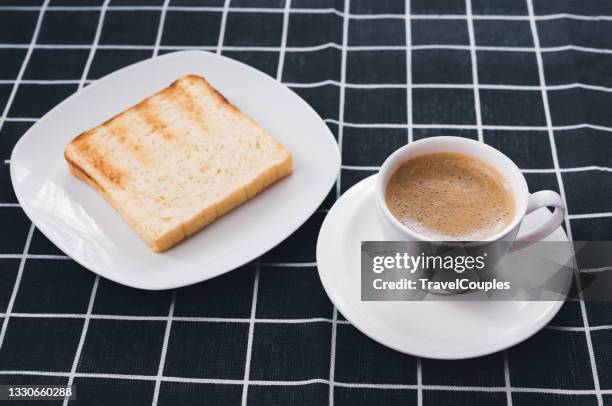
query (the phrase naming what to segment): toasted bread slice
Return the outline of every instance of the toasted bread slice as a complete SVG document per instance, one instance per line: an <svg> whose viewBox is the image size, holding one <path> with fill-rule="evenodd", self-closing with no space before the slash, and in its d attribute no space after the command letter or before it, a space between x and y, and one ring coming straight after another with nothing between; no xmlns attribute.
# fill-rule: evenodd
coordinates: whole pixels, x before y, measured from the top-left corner
<svg viewBox="0 0 612 406"><path fill-rule="evenodd" d="M293 168L291 154L265 130L230 103L203 78L191 75L180 78L168 87L102 124L77 136L67 145L64 154L72 173L100 192L155 252L167 250L292 172Z"/></svg>

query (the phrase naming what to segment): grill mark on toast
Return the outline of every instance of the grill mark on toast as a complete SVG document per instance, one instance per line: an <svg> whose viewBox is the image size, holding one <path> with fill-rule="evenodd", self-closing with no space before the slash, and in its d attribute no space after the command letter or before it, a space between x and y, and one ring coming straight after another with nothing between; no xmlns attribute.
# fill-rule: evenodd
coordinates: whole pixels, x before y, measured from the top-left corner
<svg viewBox="0 0 612 406"><path fill-rule="evenodd" d="M204 112L196 103L190 92L181 85L181 81L179 80L173 83L168 89L168 101L176 105L180 111L184 114L204 132L208 132L208 125L204 118Z"/></svg>
<svg viewBox="0 0 612 406"><path fill-rule="evenodd" d="M154 105L151 101L153 97L134 107L134 111L145 123L151 131L152 133L161 135L163 139L173 143L174 144L181 147L189 147L184 140L176 136L163 119L163 115L159 113L159 108ZM165 94L163 93L155 97L166 99Z"/></svg>
<svg viewBox="0 0 612 406"><path fill-rule="evenodd" d="M90 151L90 161L91 163L101 176L105 177L110 183L114 184L123 189L126 176L126 174L107 161L104 156L103 156L96 151Z"/></svg>
<svg viewBox="0 0 612 406"><path fill-rule="evenodd" d="M144 165L148 165L151 163L151 159L144 146L132 140L131 133L129 126L115 122L114 124L106 127L107 131L111 138L114 139L122 145L127 152L135 157L137 161Z"/></svg>
<svg viewBox="0 0 612 406"><path fill-rule="evenodd" d="M81 142L74 145L75 150L75 154L81 156L88 161L89 161L94 170L98 173L100 177L106 178L108 182L115 185L120 188L124 189L125 182L128 177L124 172L117 168L112 164L101 154L97 151L95 147L83 142ZM83 174L101 187L100 183L94 179L93 175L80 166L76 164L65 154L66 159L80 169Z"/></svg>

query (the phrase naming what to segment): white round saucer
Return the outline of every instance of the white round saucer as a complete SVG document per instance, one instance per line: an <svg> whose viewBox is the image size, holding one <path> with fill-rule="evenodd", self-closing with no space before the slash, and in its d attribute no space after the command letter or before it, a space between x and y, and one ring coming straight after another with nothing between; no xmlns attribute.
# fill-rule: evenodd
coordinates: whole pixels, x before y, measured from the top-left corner
<svg viewBox="0 0 612 406"><path fill-rule="evenodd" d="M505 349L522 341L534 334L549 322L562 306L563 301L426 301L422 302L408 301L367 302L360 299L360 242L368 240L384 240L377 218L374 195L376 174L355 185L340 197L328 214L319 233L317 247L317 261L319 274L326 292L339 311L357 328L371 338L395 350L417 356L438 359L460 359L481 356ZM552 214L545 207L525 217L521 229L529 229L543 222ZM568 241L564 231L561 227L545 240L557 241Z"/></svg>

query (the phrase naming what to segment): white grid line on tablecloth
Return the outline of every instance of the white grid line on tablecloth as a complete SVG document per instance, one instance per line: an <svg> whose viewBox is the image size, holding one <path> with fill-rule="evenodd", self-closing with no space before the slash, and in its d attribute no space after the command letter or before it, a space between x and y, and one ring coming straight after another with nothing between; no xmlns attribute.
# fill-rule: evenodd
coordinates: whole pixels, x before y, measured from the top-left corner
<svg viewBox="0 0 612 406"><path fill-rule="evenodd" d="M563 173L574 172L597 171L608 172L612 172L612 168L608 167L596 166L586 166L584 167L574 167L554 169L555 168L520 168L521 172L526 173L555 173L559 172ZM362 171L376 171L380 169L380 166L356 165L341 165L342 169ZM599 213L591 213L587 215L593 215L598 216Z"/></svg>
<svg viewBox="0 0 612 406"><path fill-rule="evenodd" d="M161 44L161 41L163 33L167 11L170 0L164 0L164 2L161 11L156 38L153 51L153 58L159 54L159 48Z"/></svg>
<svg viewBox="0 0 612 406"><path fill-rule="evenodd" d="M69 386L73 384L75 378L78 365L84 344L87 333L93 307L99 282L99 276L95 276L92 291L89 300L86 314L83 316L84 322L80 337L75 354L72 365L67 385ZM65 398L63 404L65 406L68 404L68 398Z"/></svg>
<svg viewBox="0 0 612 406"><path fill-rule="evenodd" d="M612 216L612 212L603 212L601 213L594 213L576 214L572 214L567 216L571 219L586 219L593 218L610 217Z"/></svg>
<svg viewBox="0 0 612 406"><path fill-rule="evenodd" d="M328 384L329 380L317 378L295 381L274 381L252 380L247 381L231 379L199 378L192 378L169 376L164 376L162 380L168 382L192 383L226 385L242 385L246 384L254 386L298 386L316 384ZM456 391L502 393L506 392L506 386L459 386L445 385L423 384L423 390L442 391ZM570 389L523 387L512 387L511 392L516 393L529 393L571 395L595 395L598 391L591 389ZM418 386L411 384L386 384L364 383L334 382L336 386L348 388L362 388L396 390L415 390ZM101 373L77 373L77 378L87 378L154 381L158 376L152 375L109 374ZM50 376L64 377L68 376L68 372L25 370L7 370L0 371L0 375ZM603 394L612 394L612 388L599 391Z"/></svg>
<svg viewBox="0 0 612 406"><path fill-rule="evenodd" d="M225 31L227 22L227 18L229 10L229 5L231 0L225 0L224 3L220 25L220 29L218 39L218 41L215 52L218 54L221 54L223 48L223 44L225 35Z"/></svg>
<svg viewBox="0 0 612 406"><path fill-rule="evenodd" d="M483 125L483 130L496 130L519 131L545 131L549 128L547 126L497 125ZM440 123L436 124L411 124L414 129L446 129L469 130L476 130L476 126L469 124L445 124ZM612 127L597 125L586 123L579 123L570 125L556 126L551 127L555 131L559 131L580 129L584 128L612 132ZM344 126L358 128L406 128L408 124L402 123L395 124L379 123L364 123L344 122ZM338 124L338 120L327 118L323 120L328 123ZM27 119L30 121L34 121L38 119Z"/></svg>
<svg viewBox="0 0 612 406"><path fill-rule="evenodd" d="M503 352L504 374L504 379L506 391L506 401L508 406L512 406L513 402L512 401L512 395L510 375L509 364L508 354L508 350L504 350Z"/></svg>
<svg viewBox="0 0 612 406"><path fill-rule="evenodd" d="M406 58L407 84L406 88L407 92L407 133L408 143L413 142L413 126L414 122L413 118L412 97L413 80L412 75L412 52L413 48L412 37L412 25L411 4L411 0L405 0L405 18L404 22L406 47ZM417 399L417 406L423 406L422 365L422 359L417 356L416 363Z"/></svg>
<svg viewBox="0 0 612 406"><path fill-rule="evenodd" d="M252 323L267 324L299 324L322 323L334 323L333 319L320 317L314 318L284 319L250 318L205 317L191 316L180 316L172 315L172 321L193 322L218 323L233 323L248 324ZM89 318L95 320L156 321L168 321L168 316L121 315L99 314L91 314ZM84 319L87 315L79 313L27 313L13 312L11 317L22 318L48 318L71 319ZM351 324L346 320L337 320L336 323L341 324ZM0 316L4 316L4 313L0 313Z"/></svg>
<svg viewBox="0 0 612 406"><path fill-rule="evenodd" d="M176 299L176 290L172 290L171 300L168 312L163 340L158 368L157 377L154 388L152 404L154 406L158 403L161 386L161 378L163 374L172 325L173 318ZM170 0L164 0L158 26L158 28L155 45L153 52L152 57L158 56L159 52L159 48L163 34L168 7Z"/></svg>
<svg viewBox="0 0 612 406"><path fill-rule="evenodd" d="M580 270L580 272L585 273L593 273L600 272L611 271L612 270L612 266L601 266L603 267L584 268ZM612 216L612 214L611 212L609 217Z"/></svg>
<svg viewBox="0 0 612 406"><path fill-rule="evenodd" d="M567 216L570 220L577 219L590 219L595 218L608 217L612 216L612 213L608 212L604 212L606 213L594 213L574 214L568 214Z"/></svg>
<svg viewBox="0 0 612 406"><path fill-rule="evenodd" d="M25 256L21 254L8 254L2 253L0 255L0 259L19 259L23 257L27 259L39 259L62 260L73 260L69 256L63 255L44 255L29 254Z"/></svg>
<svg viewBox="0 0 612 406"><path fill-rule="evenodd" d="M547 53L570 51L576 51L599 54L612 54L612 48L587 47L578 45L563 45L557 46L541 47L540 52ZM331 48L342 50L342 45L332 42L309 46L287 46L287 52L312 52ZM535 52L535 48L531 47L507 46L491 46L475 45L476 51L522 52L529 53ZM404 50L406 45L347 45L347 51L367 51ZM416 45L412 44L411 50L470 50L470 45L442 44L432 44ZM230 51L275 52L281 51L278 46L234 46L224 45L221 50ZM154 45L120 44L100 44L98 49L115 50L152 50ZM215 51L218 46L206 45L160 45L159 49L168 51L185 50L202 50ZM89 45L77 44L36 44L34 49L89 49ZM28 49L28 44L10 43L0 44L0 49Z"/></svg>
<svg viewBox="0 0 612 406"><path fill-rule="evenodd" d="M292 319L242 318L212 317L184 316L179 316L173 315L171 321L211 323L228 323L249 324L253 322L257 324L300 324L323 323L334 323L334 319L321 317ZM89 315L78 313L33 313L11 312L10 316L14 318L31 318L76 319L104 320L127 321L158 321L163 322L168 320L168 316L121 315L114 314L93 314ZM587 329L591 331L612 330L612 324L605 324L603 325L591 326L587 327L581 326L569 326L545 325L544 329L573 332L583 332ZM341 319L336 319L335 323L343 325L352 325L349 321ZM0 317L6 316L6 313L0 313Z"/></svg>
<svg viewBox="0 0 612 406"><path fill-rule="evenodd" d="M279 55L276 78L280 82L282 82L283 70L287 44L288 31L289 23L289 18L291 6L291 0L285 0L285 4L284 8L280 48Z"/></svg>
<svg viewBox="0 0 612 406"><path fill-rule="evenodd" d="M336 348L337 342L337 325L339 324L338 315L338 310L334 305L333 310L332 320L330 321L332 325L331 332L330 357L329 378L329 382L328 405L333 406L334 402L335 373ZM346 324L351 324L347 322Z"/></svg>
<svg viewBox="0 0 612 406"><path fill-rule="evenodd" d="M454 124L435 123L431 124L412 124L413 129L440 129L463 130L477 130L477 126L469 124ZM502 125L483 125L483 130L518 131L547 131L549 127L545 126ZM344 121L342 126L357 128L395 128L404 129L408 127L408 123L396 123L392 124L384 123L362 123L348 122ZM552 126L553 131L564 131L580 129L591 129L603 131L612 132L612 127L591 124L589 123L579 123L570 125ZM27 117L6 117L5 122L36 122L41 118ZM335 119L327 118L323 118L325 122L338 125L339 121ZM9 164L11 160L5 159L5 163Z"/></svg>
<svg viewBox="0 0 612 406"><path fill-rule="evenodd" d="M346 14L352 19L403 19L405 15L398 13L383 13L367 14L343 12L337 9L329 8L292 8L291 13L300 14L334 14L342 17ZM546 21L558 19L565 19L583 21L612 21L612 17L607 15L591 15L571 13L536 14L533 18L537 21ZM478 20L529 21L529 15L474 14L473 19ZM276 14L284 12L282 7L229 7L229 11L236 13L269 13ZM224 7L214 6L169 6L168 11L203 12L223 12ZM108 11L160 11L163 6L141 5L115 5L108 7ZM411 19L433 19L466 20L466 14L411 14ZM102 6L48 6L49 11L99 11ZM15 6L5 5L0 7L0 11L38 11L40 6Z"/></svg>
<svg viewBox="0 0 612 406"><path fill-rule="evenodd" d="M241 405L246 406L248 399L248 384L250 377L250 368L252 357L252 353L256 316L257 300L260 274L259 267L257 267L254 275L252 299L250 314L250 318L248 320L249 326L247 340L247 346L245 358L244 373L244 381L241 398Z"/></svg>
<svg viewBox="0 0 612 406"><path fill-rule="evenodd" d="M586 326L565 326L547 325L545 328L552 330L565 331L583 332L587 330L591 331L612 330L612 325L603 325L584 327Z"/></svg>
<svg viewBox="0 0 612 406"><path fill-rule="evenodd" d="M406 44L405 48L406 58L406 82L407 104L407 135L408 143L413 142L413 130L412 126L413 122L412 105L412 90L413 86L412 73L412 41L410 13L411 8L410 5L411 4L410 0L405 0L405 13L404 17L405 39Z"/></svg>
<svg viewBox="0 0 612 406"><path fill-rule="evenodd" d="M344 5L344 13L342 29L342 38L341 61L340 73L341 77L340 87L339 104L338 144L342 161L342 151L344 128L343 124L344 120L346 89L347 57L347 53L349 29L349 18L346 17L350 8L350 0L345 0ZM330 341L330 357L328 378L329 383L328 402L329 406L334 406L335 368L337 333L338 317L338 311L335 305L333 305L332 325ZM336 198L340 197L342 193L341 188L341 183L342 173L339 171L336 184Z"/></svg>
<svg viewBox="0 0 612 406"><path fill-rule="evenodd" d="M536 51L536 60L538 68L539 82L542 87L541 92L548 132L550 146L561 198L566 208L565 222L567 235L569 240L573 241L571 223L568 213L568 208L563 181L559 167L560 167L558 159L551 114L546 86L547 83L542 55L539 51L540 45L539 34L536 22L534 16L535 15L532 0L526 0L528 10L530 19L529 21L534 44ZM576 271L575 276L575 280L577 287L582 319L585 330L584 330L594 386L599 406L603 404L603 400L600 385L598 372L589 327L588 317L581 287L581 281L578 273Z"/></svg>
<svg viewBox="0 0 612 406"><path fill-rule="evenodd" d="M418 356L416 360L417 374L416 378L417 380L416 388L417 390L417 406L423 406L423 384L422 363L422 359Z"/></svg>
<svg viewBox="0 0 612 406"><path fill-rule="evenodd" d="M342 151L344 128L344 115L345 109L347 62L347 54L349 30L349 22L348 13L350 9L350 0L344 0L344 12L342 28L342 38L341 61L340 71L341 79L340 83L338 131L338 145L342 162ZM333 305L332 325L330 343L329 382L328 402L329 406L334 406L335 368L338 318L338 311L335 305ZM340 197L342 193L341 188L342 174L339 170L336 183L336 198Z"/></svg>
<svg viewBox="0 0 612 406"><path fill-rule="evenodd" d="M541 86L523 85L485 84L450 84L428 83L412 83L412 89L459 89L492 90L532 91L540 91ZM605 92L612 92L612 87L599 86L580 83L569 83L567 84L546 86L546 90L565 90L578 89L593 90ZM405 88L406 84L394 83L346 83L345 86L352 89L384 89ZM296 83L284 82L282 83L291 88L308 88L325 86L329 85L340 86L338 82L331 80L324 80L326 81L307 83ZM479 118L480 112L479 107L476 111ZM474 79L477 80L477 74Z"/></svg>
<svg viewBox="0 0 612 406"><path fill-rule="evenodd" d="M597 171L609 172L612 171L612 168L608 167L596 166L588 166L584 167L559 168L560 173L574 172ZM527 173L554 173L557 171L554 169L522 169L522 172Z"/></svg>
<svg viewBox="0 0 612 406"><path fill-rule="evenodd" d="M172 293L171 301L168 313L162 346L159 363L158 370L155 382L154 392L153 397L152 406L156 406L158 402L161 385L162 382L163 372L165 364L172 325L176 299L176 290L173 290Z"/></svg>
<svg viewBox="0 0 612 406"><path fill-rule="evenodd" d="M340 78L338 122L338 137L337 141L341 156L344 127L344 117L346 90L347 55L348 39L348 31L349 19L344 17L342 28L342 37L341 60L340 72L341 78ZM341 173L339 173L336 183L336 198L339 198L341 194ZM347 4L345 4L345 11L349 10ZM349 4L350 0L344 0Z"/></svg>
<svg viewBox="0 0 612 406"><path fill-rule="evenodd" d="M483 142L482 116L481 114L480 91L476 47L476 42L474 30L474 25L472 13L472 7L471 0L465 0L467 23L469 41L472 78L472 84L464 88L473 89L474 99L474 108L477 131L477 137L479 141Z"/></svg>
<svg viewBox="0 0 612 406"><path fill-rule="evenodd" d="M411 84L412 89L452 89L501 90L524 91L540 91L542 86L532 85L516 85L494 84L455 84L433 83L415 83ZM612 87L609 87L576 82L564 84L546 86L545 89L549 91L554 90L566 90L577 89L594 90L608 93L612 92ZM344 87L354 89L405 89L407 84L399 83L345 83ZM40 80L22 79L19 84L46 85L69 85L80 84L82 80L76 79L58 79ZM286 86L292 88L313 88L326 86L330 85L335 86L343 86L340 82L333 80L325 80L317 82L281 82ZM0 84L12 84L17 81L10 79L0 79ZM98 80L91 79L84 82L87 84L93 83ZM477 111L480 116L480 108ZM482 127L477 125L476 129Z"/></svg>
<svg viewBox="0 0 612 406"><path fill-rule="evenodd" d="M412 89L450 89L501 90L524 91L540 91L541 86L533 85L517 85L495 84L467 84L419 83L412 83ZM605 92L612 92L612 87L576 83L572 83L546 86L546 90L567 90L576 89L595 90ZM406 87L406 84L398 83L345 83L345 87L353 89L401 89ZM303 83L287 82L282 83L291 88L315 88L329 85L340 86L339 82L332 80L326 80L318 82Z"/></svg>
<svg viewBox="0 0 612 406"><path fill-rule="evenodd" d="M96 275L94 280L84 321L83 326L73 361L67 386L73 384L76 372L86 337L90 321L90 317L92 312L97 290L99 284L100 276ZM100 10L95 34L81 78L77 89L80 90L84 87L101 35L107 8L111 0L105 0ZM68 406L69 399L65 398L62 406Z"/></svg>

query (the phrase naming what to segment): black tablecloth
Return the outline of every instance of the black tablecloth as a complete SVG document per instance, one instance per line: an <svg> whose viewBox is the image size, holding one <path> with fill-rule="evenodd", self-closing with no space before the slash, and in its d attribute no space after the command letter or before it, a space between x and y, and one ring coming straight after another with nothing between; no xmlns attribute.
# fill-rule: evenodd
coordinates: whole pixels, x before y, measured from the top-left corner
<svg viewBox="0 0 612 406"><path fill-rule="evenodd" d="M55 104L99 77L134 62L181 49L204 49L237 59L283 81L316 109L335 134L343 154L339 193L375 171L387 155L407 142L436 135L457 135L481 140L505 152L523 169L531 189L557 189L568 204L567 233L576 240L612 240L612 2L552 0L420 0L394 1L262 0L202 1L0 0L0 209L0 384L76 384L78 404L252 404L340 405L475 404L595 404L612 400L612 305L569 300L552 323L530 339L506 351L476 359L449 362L420 359L392 351L367 338L336 312L322 289L316 270L315 247L319 226L338 194L334 188L320 209L286 241L254 262L219 278L175 291L147 292L123 287L95 276L65 256L32 225L18 205L9 180L9 155L18 138Z"/></svg>

